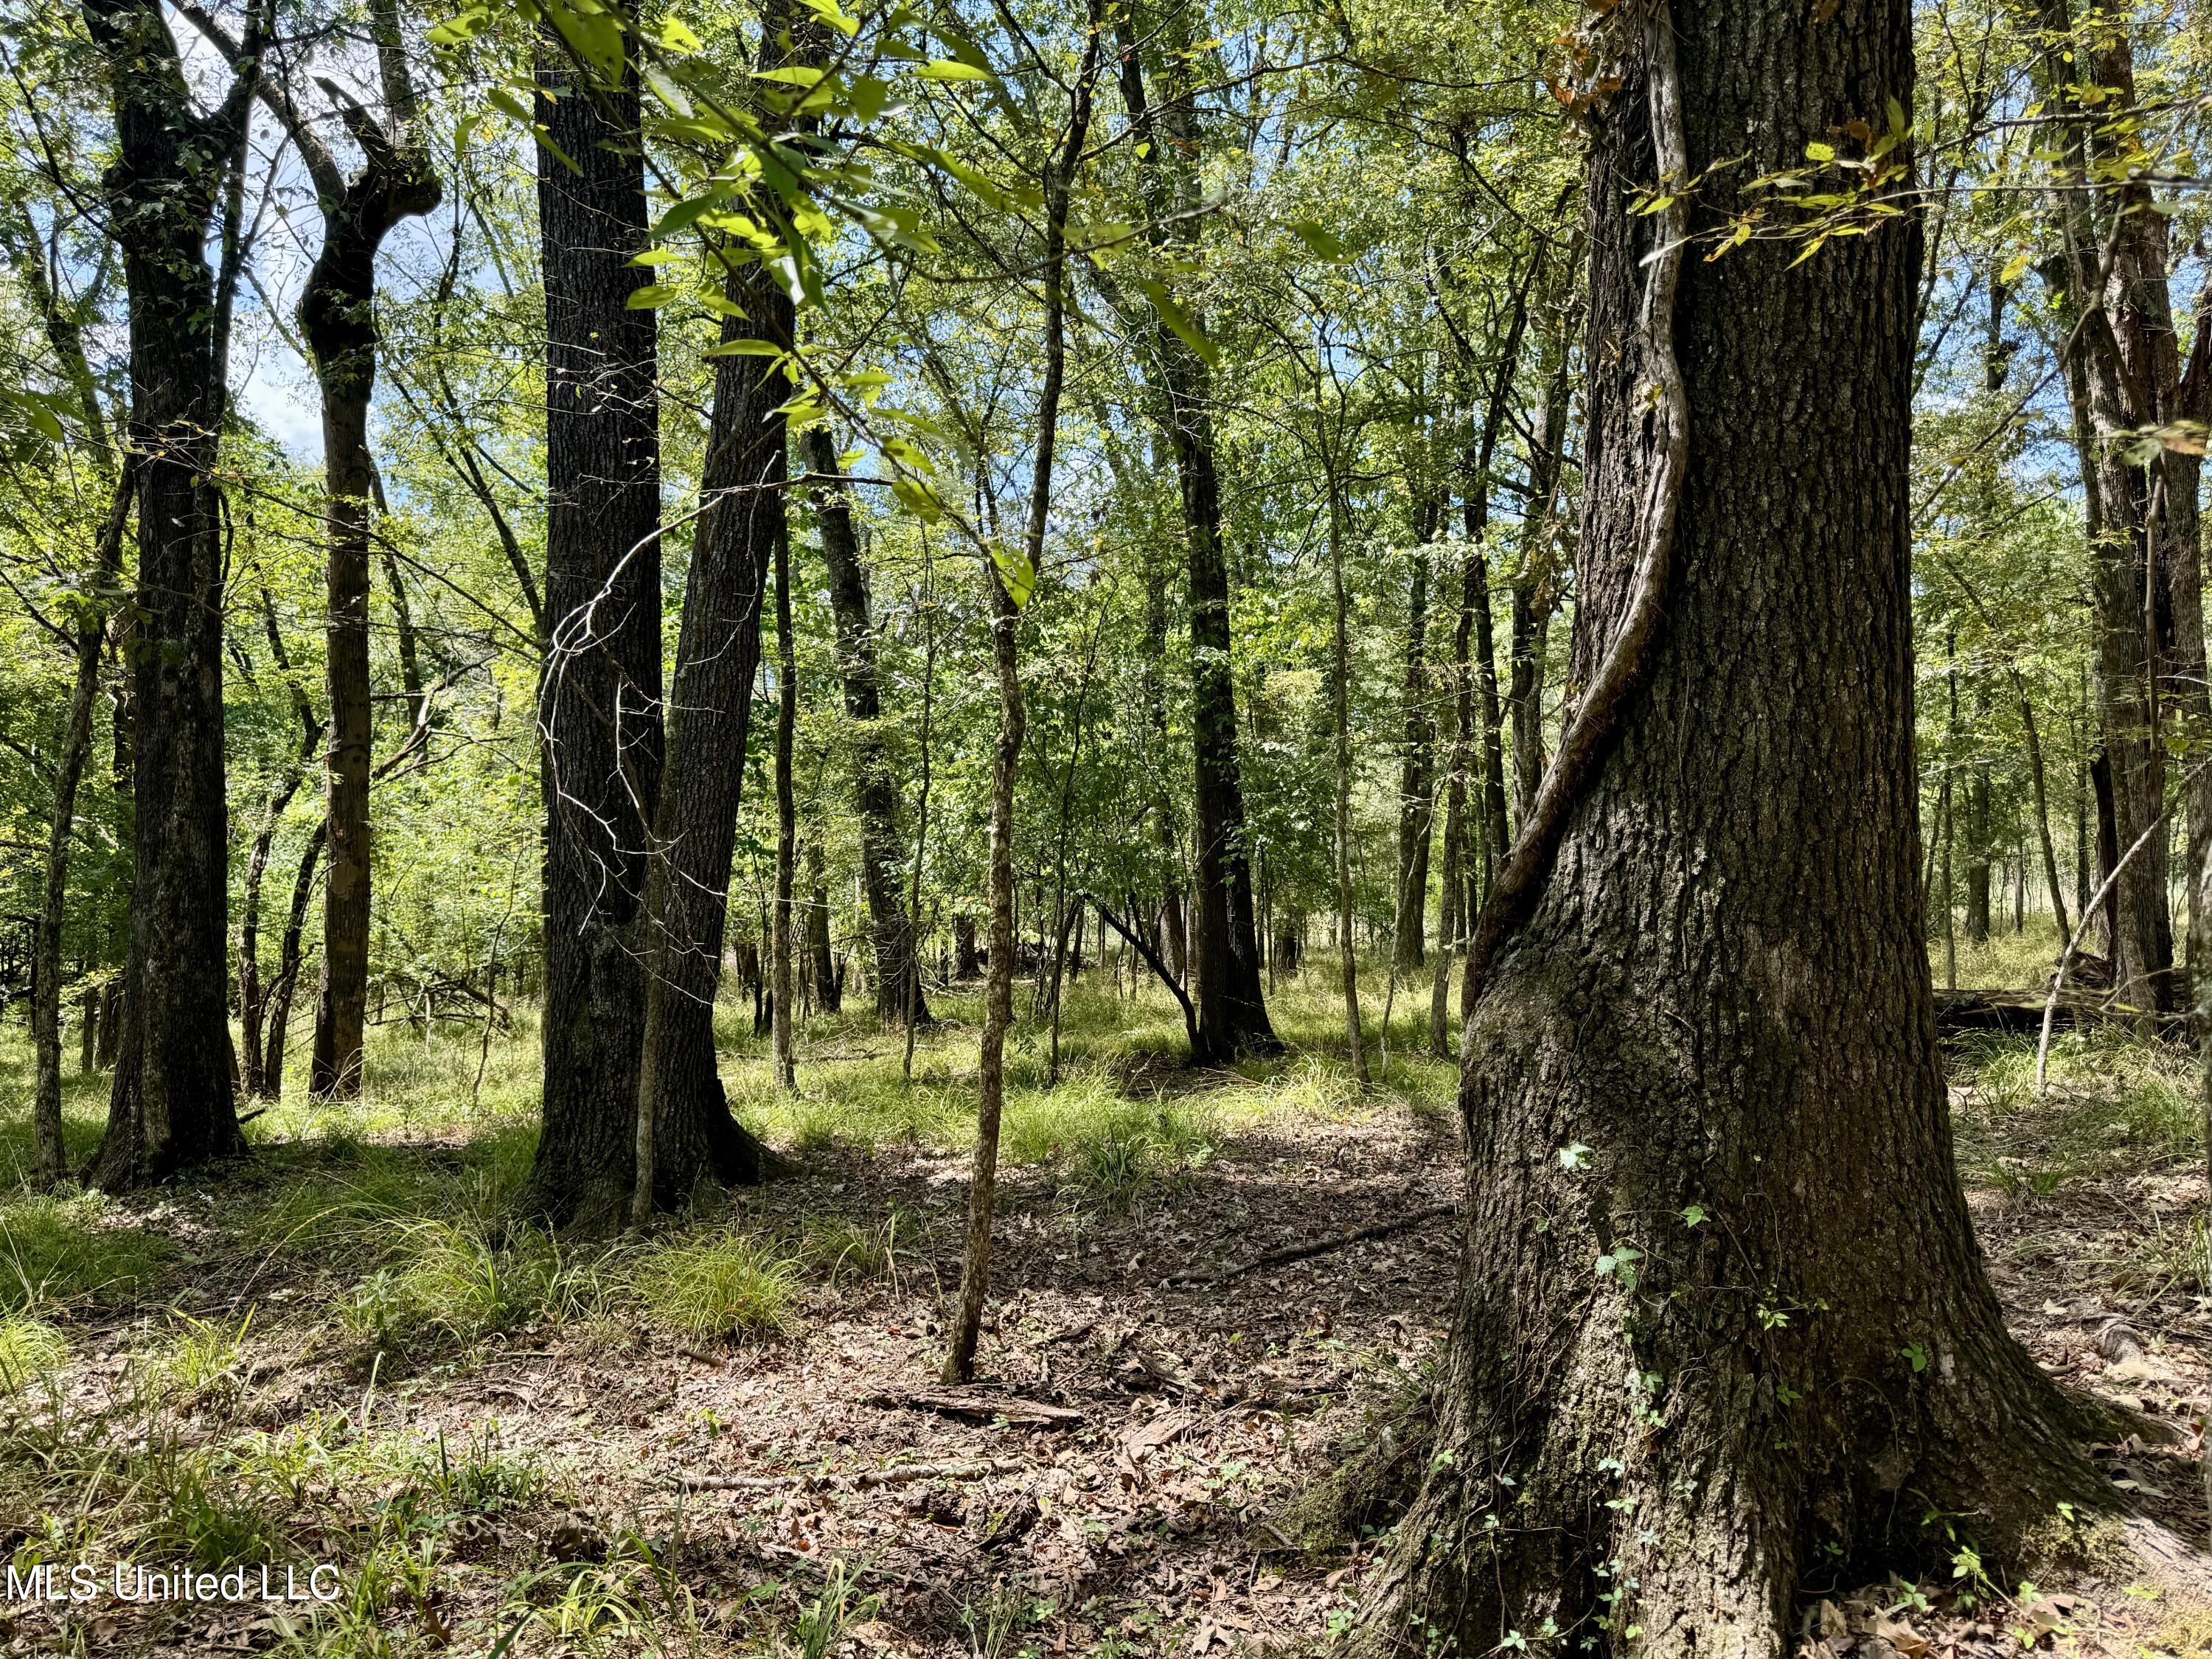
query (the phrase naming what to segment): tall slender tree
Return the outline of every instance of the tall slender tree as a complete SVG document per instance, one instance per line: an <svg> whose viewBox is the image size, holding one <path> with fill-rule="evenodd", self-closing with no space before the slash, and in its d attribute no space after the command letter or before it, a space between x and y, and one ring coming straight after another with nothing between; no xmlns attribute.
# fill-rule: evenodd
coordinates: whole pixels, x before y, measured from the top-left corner
<svg viewBox="0 0 2212 1659"><path fill-rule="evenodd" d="M1157 417L1172 453L1179 483L1189 611L1194 813L1194 963L1200 1047L1212 1059L1279 1046L1264 1004L1231 661L1231 598L1208 363L1187 336L1201 319L1179 313L1161 293L1151 301L1147 365ZM1164 244L1188 234L1196 187L1194 168L1201 140L1193 65L1196 58L1188 12L1171 7L1163 12L1149 40L1140 42L1131 14L1117 15L1121 88L1127 118L1140 140L1141 174L1155 240ZM1146 52L1170 68L1157 103L1147 86Z"/></svg>
<svg viewBox="0 0 2212 1659"><path fill-rule="evenodd" d="M869 912L877 1013L881 1019L928 1019L927 1006L921 990L915 922L901 890L907 842L898 825L898 793L885 743L880 679L866 572L846 491L839 483L836 445L826 426L810 426L800 440L830 588L846 713L854 744L853 796L860 827L862 885Z"/></svg>

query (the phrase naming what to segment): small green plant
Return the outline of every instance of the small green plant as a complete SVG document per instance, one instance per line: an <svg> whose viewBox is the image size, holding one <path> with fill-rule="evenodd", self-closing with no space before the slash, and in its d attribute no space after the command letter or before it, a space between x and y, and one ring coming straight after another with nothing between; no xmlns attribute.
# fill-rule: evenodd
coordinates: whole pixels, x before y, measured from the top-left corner
<svg viewBox="0 0 2212 1659"><path fill-rule="evenodd" d="M647 1253L639 1267L635 1279L645 1314L653 1322L699 1337L780 1334L793 1327L799 1283L791 1262L754 1239L732 1233L665 1243Z"/></svg>
<svg viewBox="0 0 2212 1659"><path fill-rule="evenodd" d="M346 1329L384 1352L403 1352L429 1337L471 1340L532 1322L559 1323L591 1310L599 1295L596 1264L570 1260L549 1235L526 1230L504 1241L496 1240L492 1224L427 1218L399 1226L392 1262L365 1279L340 1311Z"/></svg>
<svg viewBox="0 0 2212 1659"><path fill-rule="evenodd" d="M899 1252L911 1240L916 1227L912 1215L896 1206L883 1220L871 1226L843 1218L815 1215L808 1217L803 1227L802 1258L833 1286L848 1279L859 1281L888 1281L896 1291L899 1280Z"/></svg>
<svg viewBox="0 0 2212 1659"><path fill-rule="evenodd" d="M18 1316L0 1317L0 1396L22 1393L57 1370L68 1359L68 1345L61 1332L50 1323L33 1318Z"/></svg>
<svg viewBox="0 0 2212 1659"><path fill-rule="evenodd" d="M174 1316L179 1330L167 1353L158 1362L161 1379L172 1392L188 1399L201 1399L236 1390L236 1369L244 1341L254 1320L254 1309L249 1308L234 1329L228 1324L178 1312Z"/></svg>
<svg viewBox="0 0 2212 1659"><path fill-rule="evenodd" d="M872 1620L880 1605L879 1596L855 1597L860 1572L841 1559L831 1562L821 1592L801 1612L787 1649L787 1659L831 1659L843 1643L849 1627Z"/></svg>

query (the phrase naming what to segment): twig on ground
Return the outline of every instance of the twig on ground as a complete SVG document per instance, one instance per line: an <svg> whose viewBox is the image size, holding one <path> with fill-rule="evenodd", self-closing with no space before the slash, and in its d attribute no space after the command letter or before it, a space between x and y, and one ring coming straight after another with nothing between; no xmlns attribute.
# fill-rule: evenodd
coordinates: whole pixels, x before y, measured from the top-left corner
<svg viewBox="0 0 2212 1659"><path fill-rule="evenodd" d="M1168 1288L1215 1285L1251 1272L1294 1262L1362 1242L1389 1237L1442 1216L1458 1212L1457 1202L1444 1202L1428 1206L1387 1220L1313 1241L1278 1249L1229 1267L1210 1275L1188 1273L1172 1276L1164 1282Z"/></svg>

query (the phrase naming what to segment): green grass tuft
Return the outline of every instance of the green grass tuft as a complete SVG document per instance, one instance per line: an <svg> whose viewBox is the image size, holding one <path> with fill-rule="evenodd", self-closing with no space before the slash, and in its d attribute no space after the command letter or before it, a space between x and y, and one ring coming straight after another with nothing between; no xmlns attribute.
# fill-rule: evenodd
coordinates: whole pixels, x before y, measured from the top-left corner
<svg viewBox="0 0 2212 1659"><path fill-rule="evenodd" d="M756 1240L733 1233L674 1241L654 1247L638 1262L635 1281L644 1316L653 1323L701 1338L780 1334L793 1328L799 1282L793 1263Z"/></svg>

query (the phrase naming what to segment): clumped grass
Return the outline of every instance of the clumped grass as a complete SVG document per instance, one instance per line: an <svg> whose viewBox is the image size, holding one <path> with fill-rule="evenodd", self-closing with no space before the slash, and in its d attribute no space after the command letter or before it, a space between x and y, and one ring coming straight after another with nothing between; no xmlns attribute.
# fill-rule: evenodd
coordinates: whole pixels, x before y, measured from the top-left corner
<svg viewBox="0 0 2212 1659"><path fill-rule="evenodd" d="M50 1323L29 1316L0 1316L0 1397L22 1393L59 1369L67 1361L69 1347L61 1332Z"/></svg>
<svg viewBox="0 0 2212 1659"><path fill-rule="evenodd" d="M139 1463L137 1498L146 1516L137 1530L137 1544L148 1561L185 1560L210 1570L299 1559L301 1553L288 1534L283 1521L296 1499L254 1462L221 1448L181 1449L172 1441L158 1443Z"/></svg>
<svg viewBox="0 0 2212 1659"><path fill-rule="evenodd" d="M2029 1126L2060 1163L2079 1164L2124 1146L2149 1147L2168 1157L2191 1157L2203 1141L2202 1076L2193 1056L2181 1047L2143 1040L2118 1024L2099 1024L2084 1030L2055 1033L2049 1057L2047 1094L2038 1096L2034 1083L2036 1039L2027 1036L1983 1036L1956 1046L1954 1074L1972 1083L1976 1109L2002 1125L2008 1142Z"/></svg>
<svg viewBox="0 0 2212 1659"><path fill-rule="evenodd" d="M472 1340L529 1323L556 1324L592 1311L603 1292L595 1261L568 1254L555 1238L534 1230L520 1230L502 1239L494 1226L476 1219L423 1218L395 1225L387 1262L360 1283L340 1312L346 1330L386 1352L403 1352L429 1340Z"/></svg>
<svg viewBox="0 0 2212 1659"><path fill-rule="evenodd" d="M734 1232L671 1241L650 1249L636 1264L634 1279L642 1313L651 1322L700 1338L781 1334L793 1326L799 1281L793 1262L759 1241Z"/></svg>
<svg viewBox="0 0 2212 1659"><path fill-rule="evenodd" d="M917 1224L909 1212L896 1206L886 1218L872 1224L837 1215L811 1213L803 1221L799 1261L833 1287L846 1280L890 1282L896 1288L899 1276L899 1252L914 1239Z"/></svg>
<svg viewBox="0 0 2212 1659"><path fill-rule="evenodd" d="M0 1310L28 1310L97 1295L130 1295L140 1292L155 1274L170 1249L163 1239L126 1223L116 1204L101 1194L87 1193L70 1195L34 1194L0 1203Z"/></svg>
<svg viewBox="0 0 2212 1659"><path fill-rule="evenodd" d="M223 1322L198 1318L179 1311L174 1316L178 1333L157 1366L161 1380L173 1393L188 1399L201 1399L235 1390L238 1366L244 1343L254 1321L254 1310L251 1307L234 1325Z"/></svg>

